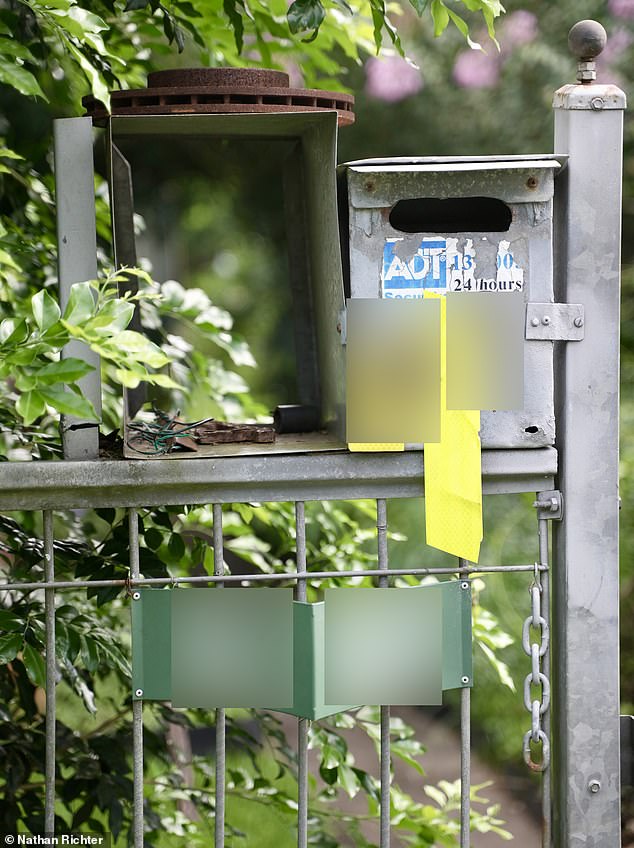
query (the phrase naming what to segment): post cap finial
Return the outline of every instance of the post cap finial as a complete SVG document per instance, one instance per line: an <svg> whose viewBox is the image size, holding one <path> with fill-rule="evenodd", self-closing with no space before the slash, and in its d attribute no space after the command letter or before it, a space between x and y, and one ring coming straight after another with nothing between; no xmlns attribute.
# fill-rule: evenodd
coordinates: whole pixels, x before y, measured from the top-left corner
<svg viewBox="0 0 634 848"><path fill-rule="evenodd" d="M604 28L599 22L592 20L582 20L574 25L569 31L568 42L570 50L576 57L579 61L588 61L593 59L601 53L606 45L607 41L607 34Z"/></svg>
<svg viewBox="0 0 634 848"><path fill-rule="evenodd" d="M577 80L583 84L592 83L596 78L596 68L594 60L603 50L607 42L607 35L603 26L595 20L582 20L574 25L569 31L568 40L569 48L578 61Z"/></svg>

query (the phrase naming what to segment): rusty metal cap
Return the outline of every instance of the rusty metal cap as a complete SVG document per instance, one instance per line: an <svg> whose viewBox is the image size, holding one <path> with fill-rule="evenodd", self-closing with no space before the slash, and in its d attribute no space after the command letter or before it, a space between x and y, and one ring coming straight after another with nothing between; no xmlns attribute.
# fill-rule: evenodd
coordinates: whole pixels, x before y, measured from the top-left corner
<svg viewBox="0 0 634 848"><path fill-rule="evenodd" d="M111 115L187 115L204 114L297 112L310 111L337 111L339 126L352 124L354 120L354 97L338 92L291 88L288 74L270 69L201 68L158 71L149 74L147 89L111 92ZM83 105L95 123L103 123L109 115L104 105L93 96L83 98Z"/></svg>
<svg viewBox="0 0 634 848"><path fill-rule="evenodd" d="M148 88L205 86L218 87L278 87L290 88L290 82L288 74L282 71L267 69L235 68L226 68L204 68L164 70L152 72L148 75Z"/></svg>

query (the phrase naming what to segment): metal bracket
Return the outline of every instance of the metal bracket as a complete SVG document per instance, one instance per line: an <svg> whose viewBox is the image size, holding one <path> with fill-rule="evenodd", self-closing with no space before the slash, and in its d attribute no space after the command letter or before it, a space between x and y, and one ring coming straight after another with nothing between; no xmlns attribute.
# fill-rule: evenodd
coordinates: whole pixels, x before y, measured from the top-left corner
<svg viewBox="0 0 634 848"><path fill-rule="evenodd" d="M582 341L585 333L584 328L585 320L583 304L553 303L527 303L526 316L525 339L530 340L575 341Z"/></svg>
<svg viewBox="0 0 634 848"><path fill-rule="evenodd" d="M533 507L537 509L538 519L556 520L560 521L563 517L563 494L558 490L551 490L538 493L537 500L533 503Z"/></svg>

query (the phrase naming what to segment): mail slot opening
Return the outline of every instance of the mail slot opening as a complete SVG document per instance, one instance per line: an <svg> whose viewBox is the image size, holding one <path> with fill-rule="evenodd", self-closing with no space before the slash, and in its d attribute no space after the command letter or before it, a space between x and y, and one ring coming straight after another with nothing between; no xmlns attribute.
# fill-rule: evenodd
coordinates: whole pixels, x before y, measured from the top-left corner
<svg viewBox="0 0 634 848"><path fill-rule="evenodd" d="M498 199L486 197L466 197L445 199L431 198L417 198L400 200L392 207L389 217L390 225L397 231L408 233L448 233L471 232L505 232L509 230L512 220L512 212L507 204Z"/></svg>

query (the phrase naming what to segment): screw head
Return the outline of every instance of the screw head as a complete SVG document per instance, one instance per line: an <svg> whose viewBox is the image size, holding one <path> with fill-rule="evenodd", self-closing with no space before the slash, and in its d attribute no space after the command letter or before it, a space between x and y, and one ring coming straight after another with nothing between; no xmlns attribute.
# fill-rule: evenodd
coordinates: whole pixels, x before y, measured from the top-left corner
<svg viewBox="0 0 634 848"><path fill-rule="evenodd" d="M140 593L141 592L135 591L137 592L133 592L132 597L133 600L139 600L141 596Z"/></svg>
<svg viewBox="0 0 634 848"><path fill-rule="evenodd" d="M588 784L588 788L591 793L595 794L599 792L601 788L601 783L597 780L591 780Z"/></svg>
<svg viewBox="0 0 634 848"><path fill-rule="evenodd" d="M469 582L465 581L461 582L461 589L466 590L468 590L470 585Z"/></svg>
<svg viewBox="0 0 634 848"><path fill-rule="evenodd" d="M542 324L546 326L548 326L551 322L551 320L549 316L543 316L542 319Z"/></svg>
<svg viewBox="0 0 634 848"><path fill-rule="evenodd" d="M539 320L537 317L533 317L531 320L531 324L534 328L535 327L539 326L540 321Z"/></svg>
<svg viewBox="0 0 634 848"><path fill-rule="evenodd" d="M143 690L140 688L139 688L135 690L135 695L137 698L141 698L143 695Z"/></svg>
<svg viewBox="0 0 634 848"><path fill-rule="evenodd" d="M584 323L584 321L582 317L578 317L574 319L574 326L578 328L582 327Z"/></svg>
<svg viewBox="0 0 634 848"><path fill-rule="evenodd" d="M469 677L465 675L466 676L462 676L461 681L464 684L468 684L469 682Z"/></svg>

